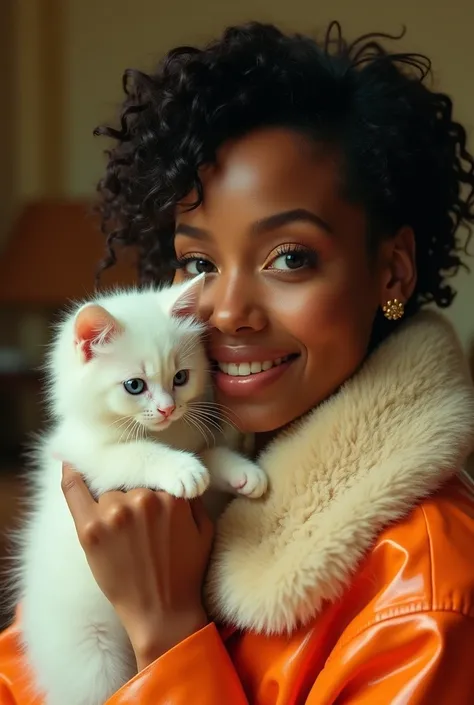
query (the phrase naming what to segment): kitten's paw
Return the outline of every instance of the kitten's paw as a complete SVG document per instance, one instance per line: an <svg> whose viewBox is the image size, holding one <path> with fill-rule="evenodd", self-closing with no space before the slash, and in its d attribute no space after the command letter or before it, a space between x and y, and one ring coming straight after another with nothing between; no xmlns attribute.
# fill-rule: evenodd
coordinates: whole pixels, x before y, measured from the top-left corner
<svg viewBox="0 0 474 705"><path fill-rule="evenodd" d="M183 453L181 458L174 462L168 469L166 480L161 483L161 489L170 494L177 497L189 499L202 495L209 485L210 477L208 470L197 458Z"/></svg>
<svg viewBox="0 0 474 705"><path fill-rule="evenodd" d="M239 454L225 447L216 447L202 452L202 457L210 471L213 488L223 491L235 493L254 498L260 497L266 492L268 485L268 478L262 469L256 464Z"/></svg>
<svg viewBox="0 0 474 705"><path fill-rule="evenodd" d="M230 481L231 487L239 494L252 498L259 498L265 493L268 487L268 479L266 475L260 467L251 463L247 463L242 467L237 469Z"/></svg>

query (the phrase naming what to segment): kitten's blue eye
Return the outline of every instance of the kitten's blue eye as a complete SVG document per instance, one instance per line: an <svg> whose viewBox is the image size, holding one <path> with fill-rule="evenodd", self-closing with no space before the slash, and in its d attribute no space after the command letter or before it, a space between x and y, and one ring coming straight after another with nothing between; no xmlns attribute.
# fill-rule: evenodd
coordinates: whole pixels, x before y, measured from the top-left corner
<svg viewBox="0 0 474 705"><path fill-rule="evenodd" d="M188 382L189 378L189 370L183 369L184 370L179 370L175 375L173 381L173 386L176 387L183 386Z"/></svg>
<svg viewBox="0 0 474 705"><path fill-rule="evenodd" d="M129 380L128 380L123 383L124 388L129 394L134 395L138 395L144 392L147 387L145 381L139 378L134 378Z"/></svg>

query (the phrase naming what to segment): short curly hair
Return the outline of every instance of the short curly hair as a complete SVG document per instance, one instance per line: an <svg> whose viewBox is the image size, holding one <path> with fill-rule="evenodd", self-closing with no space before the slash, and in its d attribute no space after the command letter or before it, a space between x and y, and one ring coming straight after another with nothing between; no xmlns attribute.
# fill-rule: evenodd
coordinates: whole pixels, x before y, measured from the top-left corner
<svg viewBox="0 0 474 705"><path fill-rule="evenodd" d="M368 241L373 244L395 233L402 225L412 226L416 239L417 287L408 308L411 314L430 301L441 307L449 306L456 293L446 280L462 266L474 217L474 159L467 150L465 129L452 119L452 101L447 95L430 90L426 85L431 63L422 54L390 53L379 42L401 38L382 34L367 34L350 43L344 39L339 23L331 23L321 42L298 34L286 35L273 25L254 23L227 28L221 38L201 49L185 45L168 52L153 75L127 69L122 80L126 96L121 111L119 129L104 125L94 132L114 139L104 178L99 182L100 206L108 253L102 266L112 266L121 247L134 248L137 253L140 281L164 281L172 276L175 207L193 190L198 194L193 208L203 201L199 167L214 162L218 148L227 140L264 126L282 126L308 133L316 140L334 144L342 154L344 196L364 206L369 222Z"/></svg>

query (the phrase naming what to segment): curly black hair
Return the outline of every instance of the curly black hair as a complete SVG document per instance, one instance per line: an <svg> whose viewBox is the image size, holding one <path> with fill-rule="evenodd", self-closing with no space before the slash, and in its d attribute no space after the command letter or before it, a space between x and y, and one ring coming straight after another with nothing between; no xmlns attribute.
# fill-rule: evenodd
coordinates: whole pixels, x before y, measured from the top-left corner
<svg viewBox="0 0 474 705"><path fill-rule="evenodd" d="M95 131L116 141L109 152L106 173L99 185L103 230L107 237L108 254L103 266L112 266L121 247L132 247L137 251L140 280L168 280L172 274L175 207L194 189L198 195L193 207L200 205L203 193L198 168L214 161L221 143L262 126L284 126L308 133L313 139L334 144L343 155L344 196L365 207L369 225L368 241L373 244L407 224L415 230L418 282L408 310L411 314L430 301L446 308L456 295L446 279L464 265L461 254L466 252L474 216L474 159L467 150L465 129L452 119L452 101L447 95L430 90L426 85L431 62L420 54L390 53L379 42L401 38L382 34L367 34L350 43L343 38L339 23L331 23L322 42L300 35L286 35L273 25L253 23L227 28L220 39L201 49L184 45L167 53L154 75L127 69L122 82L126 96L121 111L119 129L100 127Z"/></svg>

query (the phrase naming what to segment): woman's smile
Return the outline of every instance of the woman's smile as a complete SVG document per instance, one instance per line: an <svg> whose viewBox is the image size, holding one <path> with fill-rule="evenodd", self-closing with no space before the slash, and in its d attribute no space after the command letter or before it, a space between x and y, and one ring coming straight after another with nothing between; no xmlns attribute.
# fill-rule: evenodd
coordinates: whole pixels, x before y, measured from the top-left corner
<svg viewBox="0 0 474 705"><path fill-rule="evenodd" d="M220 346L212 349L210 354L214 367L214 377L216 386L221 395L244 397L258 393L280 379L290 368L295 361L300 357L299 353L253 346Z"/></svg>

